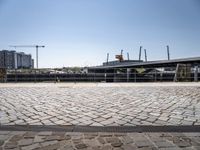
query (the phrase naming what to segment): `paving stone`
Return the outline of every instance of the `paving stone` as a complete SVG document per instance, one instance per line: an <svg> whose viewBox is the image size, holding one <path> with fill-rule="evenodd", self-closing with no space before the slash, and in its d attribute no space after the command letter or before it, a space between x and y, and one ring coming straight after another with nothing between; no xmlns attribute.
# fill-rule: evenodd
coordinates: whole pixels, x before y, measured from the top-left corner
<svg viewBox="0 0 200 150"><path fill-rule="evenodd" d="M60 147L59 143L56 143L56 144L45 146L35 149L36 150L58 150Z"/></svg>
<svg viewBox="0 0 200 150"><path fill-rule="evenodd" d="M112 146L108 145L106 145L102 146L103 147L99 150L112 150L113 149Z"/></svg>
<svg viewBox="0 0 200 150"><path fill-rule="evenodd" d="M61 146L60 150L74 150L73 146L71 145L66 145L62 147Z"/></svg>
<svg viewBox="0 0 200 150"><path fill-rule="evenodd" d="M123 148L119 147L116 148L116 147L112 150L125 150Z"/></svg>
<svg viewBox="0 0 200 150"><path fill-rule="evenodd" d="M113 142L110 144L114 147L121 147L123 144L124 143L118 142Z"/></svg>
<svg viewBox="0 0 200 150"><path fill-rule="evenodd" d="M10 132L11 131L0 131L0 135L8 135Z"/></svg>
<svg viewBox="0 0 200 150"><path fill-rule="evenodd" d="M72 138L68 135L65 135L65 140L70 140Z"/></svg>
<svg viewBox="0 0 200 150"><path fill-rule="evenodd" d="M23 139L23 135L16 135L12 136L10 140L11 142L15 142L20 140Z"/></svg>
<svg viewBox="0 0 200 150"><path fill-rule="evenodd" d="M126 144L128 145L124 145L121 147L125 150L138 150L138 149L135 145L131 144Z"/></svg>
<svg viewBox="0 0 200 150"><path fill-rule="evenodd" d="M59 140L57 141L63 140L66 138L63 136L51 135L52 136L47 136L45 140L48 141Z"/></svg>
<svg viewBox="0 0 200 150"><path fill-rule="evenodd" d="M143 148L138 148L138 150L159 150L155 147L141 147Z"/></svg>
<svg viewBox="0 0 200 150"><path fill-rule="evenodd" d="M44 136L40 136L36 135L34 138L33 142L35 143L44 142L46 137Z"/></svg>
<svg viewBox="0 0 200 150"><path fill-rule="evenodd" d="M133 143L133 139L128 136L124 136L121 138L123 143L128 144Z"/></svg>
<svg viewBox="0 0 200 150"><path fill-rule="evenodd" d="M84 134L84 138L87 139L93 139L98 135L96 134Z"/></svg>
<svg viewBox="0 0 200 150"><path fill-rule="evenodd" d="M50 141L46 141L41 143L41 144L43 147L56 144L58 141L57 140L54 140Z"/></svg>
<svg viewBox="0 0 200 150"><path fill-rule="evenodd" d="M161 148L158 150L183 150L181 148L175 147L171 147L167 148Z"/></svg>
<svg viewBox="0 0 200 150"><path fill-rule="evenodd" d="M10 136L8 135L0 135L0 140L4 141L8 139Z"/></svg>
<svg viewBox="0 0 200 150"><path fill-rule="evenodd" d="M92 147L101 146L101 145L97 140L93 139L84 139L83 142L85 144L89 147Z"/></svg>
<svg viewBox="0 0 200 150"><path fill-rule="evenodd" d="M174 147L177 146L169 142L165 141L156 141L155 143L158 148L165 148Z"/></svg>
<svg viewBox="0 0 200 150"><path fill-rule="evenodd" d="M38 135L43 136L48 136L52 135L52 134L51 130L50 132L48 131L44 131L46 132L39 132Z"/></svg>
<svg viewBox="0 0 200 150"><path fill-rule="evenodd" d="M4 149L7 150L22 150L18 147L11 149ZM4 150L2 149L0 148L0 150Z"/></svg>
<svg viewBox="0 0 200 150"><path fill-rule="evenodd" d="M17 143L15 142L7 142L4 147L6 149L12 149L17 148Z"/></svg>
<svg viewBox="0 0 200 150"><path fill-rule="evenodd" d="M75 147L78 149L83 149L89 147L87 145L83 143L78 143L80 144L76 144Z"/></svg>
<svg viewBox="0 0 200 150"><path fill-rule="evenodd" d="M75 139L72 139L73 143L76 144L83 143L82 140L82 139L83 138L79 137Z"/></svg>
<svg viewBox="0 0 200 150"><path fill-rule="evenodd" d="M24 138L34 138L36 136L37 132L28 132L24 134Z"/></svg>
<svg viewBox="0 0 200 150"><path fill-rule="evenodd" d="M110 142L113 147L118 147L122 146L122 144L121 140L118 139L120 138L114 137L108 137L110 138L106 138L106 140L109 144Z"/></svg>
<svg viewBox="0 0 200 150"><path fill-rule="evenodd" d="M40 147L38 143L33 144L28 146L21 147L22 150L33 150Z"/></svg>
<svg viewBox="0 0 200 150"><path fill-rule="evenodd" d="M135 143L138 148L147 147L153 146L153 144L149 141L138 141Z"/></svg>
<svg viewBox="0 0 200 150"><path fill-rule="evenodd" d="M200 133L198 132L189 132L187 133L183 133L185 136L190 137L200 137Z"/></svg>
<svg viewBox="0 0 200 150"><path fill-rule="evenodd" d="M200 146L194 146L193 149L196 150L200 150Z"/></svg>
<svg viewBox="0 0 200 150"><path fill-rule="evenodd" d="M18 145L21 146L31 145L33 143L33 139L22 139L18 141Z"/></svg>
<svg viewBox="0 0 200 150"><path fill-rule="evenodd" d="M180 141L180 142L173 143L176 144L178 146L182 148L183 147L188 147L192 145L188 142L184 141Z"/></svg>
<svg viewBox="0 0 200 150"><path fill-rule="evenodd" d="M98 143L105 144L106 143L104 139L105 138L99 137L96 139L100 142Z"/></svg>
<svg viewBox="0 0 200 150"><path fill-rule="evenodd" d="M194 146L198 146L196 147L200 146L200 137L191 137L191 144Z"/></svg>

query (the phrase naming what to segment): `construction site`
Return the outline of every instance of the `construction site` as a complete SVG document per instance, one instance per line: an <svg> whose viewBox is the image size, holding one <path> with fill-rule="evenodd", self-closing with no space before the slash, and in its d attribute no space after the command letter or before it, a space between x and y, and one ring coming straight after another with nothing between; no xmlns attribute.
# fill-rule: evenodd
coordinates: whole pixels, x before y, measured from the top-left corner
<svg viewBox="0 0 200 150"><path fill-rule="evenodd" d="M0 72L0 81L3 82L186 82L199 81L200 75L200 57L196 57L175 59L170 59L169 45L167 48L167 60L149 61L147 59L147 53L145 48L144 51L144 56L145 60L141 60L141 55L143 50L141 45L139 51L139 56L138 60L133 60L129 59L129 52L125 60L123 50L121 50L120 54L115 55L116 60L112 61L109 60L109 52L107 55L106 62L103 62L102 65L90 67L66 68L38 68L38 48L40 47L44 48L45 46L37 46L22 46L25 47L31 47L36 48L36 68L11 68L1 67ZM23 47L21 46L11 46L14 47Z"/></svg>

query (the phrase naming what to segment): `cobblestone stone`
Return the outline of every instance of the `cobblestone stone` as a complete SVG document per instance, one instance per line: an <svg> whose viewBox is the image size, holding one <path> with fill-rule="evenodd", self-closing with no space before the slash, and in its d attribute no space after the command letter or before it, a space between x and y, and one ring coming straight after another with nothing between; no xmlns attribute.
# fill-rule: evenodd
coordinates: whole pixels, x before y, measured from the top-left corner
<svg viewBox="0 0 200 150"><path fill-rule="evenodd" d="M12 85L7 86L6 83L4 86L0 85L0 124L4 125L70 125L104 126L109 126L118 125L122 126L151 125L200 125L200 104L199 100L200 96L200 84L194 86L191 84L183 83L185 84L176 84L176 86L172 86L159 84L151 84L155 86L148 86L144 85L142 86L131 84L119 84L119 87L112 83L108 86L101 85L93 86L65 85L72 88L64 88L54 85L49 86L44 84L45 86L28 85L27 87Z"/></svg>
<svg viewBox="0 0 200 150"><path fill-rule="evenodd" d="M94 150L121 150L119 149L126 150L143 150L147 149L158 150L190 150L190 149L194 150L199 148L200 137L198 133L189 133L191 132L183 133L173 133L175 132L167 133L110 133L106 133L102 138L102 133L94 132L96 133L84 133L66 132L68 133L62 132L53 132L53 135L44 137L50 137L55 136L50 142L48 138L43 138L35 143L30 141L39 137L37 132L33 138L29 138L27 139L23 137L26 135L33 135L27 131L24 135L19 132L14 133L15 135L11 134L13 133L5 134L10 137L2 143L0 146L1 149L6 150L34 150L32 149L39 150L66 150L64 149L71 150L81 149ZM63 139L63 135L67 135L71 138ZM61 140L53 140L55 139L61 139ZM15 136L15 138L11 137ZM91 137L93 138L86 138Z"/></svg>
<svg viewBox="0 0 200 150"><path fill-rule="evenodd" d="M21 139L23 140L19 140L18 143L19 146L24 146L29 145L33 143L33 139Z"/></svg>
<svg viewBox="0 0 200 150"><path fill-rule="evenodd" d="M39 147L39 144L37 143L35 144L34 144L27 146L21 147L22 150L33 150Z"/></svg>

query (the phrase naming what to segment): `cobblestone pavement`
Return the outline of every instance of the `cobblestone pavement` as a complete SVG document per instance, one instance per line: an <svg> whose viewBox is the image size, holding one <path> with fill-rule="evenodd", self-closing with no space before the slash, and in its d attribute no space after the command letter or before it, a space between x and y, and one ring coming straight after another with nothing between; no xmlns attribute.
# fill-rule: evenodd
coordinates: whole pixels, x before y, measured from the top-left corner
<svg viewBox="0 0 200 150"><path fill-rule="evenodd" d="M44 132L34 132L12 131L14 132L6 131L0 131L0 150L80 150L139 150L158 150L156 149L164 150L180 150L178 149L186 150L200 150L200 133L141 133L96 133L98 132L92 133L86 133L64 132L54 132L48 131Z"/></svg>
<svg viewBox="0 0 200 150"><path fill-rule="evenodd" d="M12 84L8 86L5 84L0 86L0 124L3 125L73 125L100 126L125 126L148 125L200 125L200 84L194 85L185 83L183 84L178 84L170 86L170 83L165 86L159 86L162 84L151 84L154 86L136 86L132 84L125 84L126 86L115 84L98 84L98 86L89 86L83 84L82 86L76 86L61 84L58 86L54 86L46 84L43 86L37 86L29 84L29 86L12 86Z"/></svg>

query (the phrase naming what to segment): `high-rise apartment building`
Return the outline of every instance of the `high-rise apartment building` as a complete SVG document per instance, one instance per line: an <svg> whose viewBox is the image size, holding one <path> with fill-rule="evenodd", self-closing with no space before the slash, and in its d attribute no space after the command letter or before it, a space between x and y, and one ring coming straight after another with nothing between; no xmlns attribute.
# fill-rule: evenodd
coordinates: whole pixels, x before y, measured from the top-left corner
<svg viewBox="0 0 200 150"><path fill-rule="evenodd" d="M16 54L17 56L17 68L32 68L32 60L31 55L26 55L25 53L21 52Z"/></svg>
<svg viewBox="0 0 200 150"><path fill-rule="evenodd" d="M0 68L14 69L23 68L33 68L32 59L31 55L29 53L28 55L22 52L19 53L15 51L2 50L1 52L0 50Z"/></svg>

